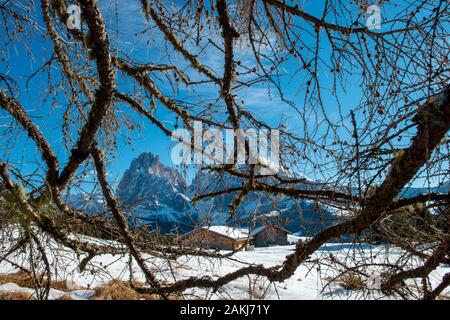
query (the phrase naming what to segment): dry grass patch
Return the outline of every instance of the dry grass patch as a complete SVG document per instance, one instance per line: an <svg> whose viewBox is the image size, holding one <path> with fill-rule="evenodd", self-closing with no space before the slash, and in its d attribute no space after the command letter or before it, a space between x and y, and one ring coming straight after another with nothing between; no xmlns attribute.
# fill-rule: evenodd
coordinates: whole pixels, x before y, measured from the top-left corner
<svg viewBox="0 0 450 320"><path fill-rule="evenodd" d="M96 289L94 294L91 299L94 300L159 300L159 297L157 295L141 294L137 292L133 289L129 283L122 281L117 280L113 280Z"/></svg>
<svg viewBox="0 0 450 320"><path fill-rule="evenodd" d="M158 300L160 299L159 295L149 294L142 294L135 291L128 282L113 280L95 289L95 294L90 298L93 300ZM14 283L21 287L34 289L35 283L31 275L23 271L18 271L20 272L9 274L0 274L0 284L10 283ZM0 300L36 300L33 296L27 293L17 292L0 292ZM78 289L84 289L80 287L76 288L71 288L66 280L52 280L50 287L59 291L68 292ZM73 300L69 294L65 294L56 300ZM167 298L172 300L181 299L182 297L178 295L172 295ZM138 281L135 285L142 286L143 284Z"/></svg>
<svg viewBox="0 0 450 320"><path fill-rule="evenodd" d="M52 280L51 283L51 288L62 291L67 292L74 290L83 289L85 288L83 288L78 286L74 287L73 286L69 287L68 285L68 281L66 280Z"/></svg>
<svg viewBox="0 0 450 320"><path fill-rule="evenodd" d="M15 283L21 287L28 288L35 288L35 282L32 277L29 273L22 271L18 271L20 272L9 274L0 274L0 284L11 283ZM54 289L66 292L76 289L84 289L82 288L69 288L68 285L67 280L51 280L50 287ZM43 286L45 285L45 281L42 285Z"/></svg>
<svg viewBox="0 0 450 320"><path fill-rule="evenodd" d="M22 271L19 271L19 272L11 274L0 274L0 284L10 283L14 283L22 287L30 288L34 288L35 284L31 275L26 272Z"/></svg>
<svg viewBox="0 0 450 320"><path fill-rule="evenodd" d="M339 283L344 289L349 290L355 291L360 290L366 288L366 285L361 276L355 273L348 273L339 278Z"/></svg>
<svg viewBox="0 0 450 320"><path fill-rule="evenodd" d="M0 300L36 300L34 296L32 294L24 292L0 292Z"/></svg>

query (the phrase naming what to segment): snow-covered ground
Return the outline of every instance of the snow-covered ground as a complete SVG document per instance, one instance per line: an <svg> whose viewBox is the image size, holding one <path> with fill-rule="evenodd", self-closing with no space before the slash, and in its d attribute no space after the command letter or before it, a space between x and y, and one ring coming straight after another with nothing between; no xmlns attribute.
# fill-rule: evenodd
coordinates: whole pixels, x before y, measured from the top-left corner
<svg viewBox="0 0 450 320"><path fill-rule="evenodd" d="M308 262L299 267L291 278L281 283L269 283L265 278L244 277L228 284L216 292L202 289L190 289L185 292L188 298L231 299L373 299L384 298L379 291L380 277L376 268L364 271L367 276L362 278L366 285L365 289L352 291L344 289L338 280L329 285L326 284L338 273L337 267L329 266L330 259L344 262L350 265L356 260L371 263L391 262L401 258L403 252L396 247L381 245L377 246L363 245L356 246L348 243L326 244L310 258ZM294 245L270 247L238 252L229 259L221 259L190 256L183 256L175 260L167 260L144 255L150 268L157 270L160 279L170 282L192 276L205 276L218 277L249 264L262 264L267 267L280 265L288 254L293 253ZM93 293L92 289L113 279L128 281L130 277L128 255L104 255L94 258L83 273L78 272L77 266L83 257L49 240L46 249L51 264L54 279L65 280L74 288L85 288L85 290L74 290L68 294L73 299L88 299ZM16 264L21 265L25 260L23 254L12 256L0 263L0 274L14 273L18 271ZM435 287L444 274L450 272L450 266L442 265L432 274L431 283ZM24 291L32 293L32 289L20 288L14 283L0 284L0 291ZM137 265L133 265L133 277L142 282L144 278ZM66 293L53 289L50 293L50 298L55 299ZM290 241L298 240L291 236ZM98 244L105 240L97 240ZM415 287L412 281L410 287ZM445 294L450 294L449 289Z"/></svg>

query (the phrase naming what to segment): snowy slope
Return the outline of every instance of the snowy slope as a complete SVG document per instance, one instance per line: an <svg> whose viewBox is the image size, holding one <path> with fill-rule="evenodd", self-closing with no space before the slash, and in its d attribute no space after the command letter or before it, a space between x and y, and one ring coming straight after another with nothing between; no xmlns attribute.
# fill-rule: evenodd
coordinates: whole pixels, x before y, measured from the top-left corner
<svg viewBox="0 0 450 320"><path fill-rule="evenodd" d="M382 245L377 246L365 245L356 246L348 243L330 243L325 245L310 258L308 262L299 267L292 277L280 283L270 283L263 278L253 277L244 277L228 284L216 292L203 289L189 289L184 292L187 298L214 299L247 299L251 298L266 299L386 299L379 291L379 283L380 275L376 268L366 271L371 276L364 279L367 288L360 290L346 290L338 283L327 286L328 280L337 274L337 271L324 262L332 255L337 259L362 259L374 262L392 262L401 257L403 253L400 249L392 246ZM143 254L151 270L158 270L157 274L159 279L171 282L193 276L208 275L214 278L224 275L248 264L261 264L267 267L278 265L294 250L294 245L257 248L253 251L239 251L230 259L205 258L188 256L182 256L175 260L164 260ZM82 258L72 251L57 244L52 241L48 241L46 250L51 264L55 266L52 270L54 279L59 279L71 282L74 287L83 287L88 289L82 290L74 290L69 293L73 299L88 299L92 294L93 289L113 279L128 281L130 276L128 265L129 259L128 255L104 255L95 257L84 272L80 273L76 267ZM0 263L0 274L17 272L17 268L9 262L26 267L29 266L25 263L28 252L22 252L18 255L12 256ZM436 286L444 274L450 272L450 266L441 265L432 273L431 280L432 285ZM0 291L24 291L32 293L32 289L20 288L13 284L5 284L0 287ZM133 269L133 276L136 280L143 281L144 276L135 263ZM78 239L85 241L94 241L98 244L111 242L104 240L97 240L82 236ZM62 293L52 289L50 297L54 299L60 297ZM414 282L410 280L409 284L414 291ZM251 296L249 296L249 286L253 287ZM444 294L450 294L450 288ZM388 298L400 298L394 296ZM420 279L418 283L420 288Z"/></svg>

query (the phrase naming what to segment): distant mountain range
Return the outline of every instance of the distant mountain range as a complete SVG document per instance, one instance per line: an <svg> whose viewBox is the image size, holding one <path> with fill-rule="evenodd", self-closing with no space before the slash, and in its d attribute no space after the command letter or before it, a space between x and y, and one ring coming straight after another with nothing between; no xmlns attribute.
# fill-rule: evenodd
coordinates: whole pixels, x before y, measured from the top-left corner
<svg viewBox="0 0 450 320"><path fill-rule="evenodd" d="M131 220L138 219L153 229L158 228L164 233L177 231L184 232L192 230L196 225L210 223L217 224L245 225L252 221L258 224L268 219L275 220L291 232L303 235L311 235L344 219L345 215L333 208L315 203L309 200L296 200L283 196L275 196L264 193L250 193L239 208L234 218L230 219L229 206L237 195L232 193L218 196L199 202L194 206L190 200L196 195L208 193L242 185L242 180L229 174L219 174L215 172L198 171L189 187L184 177L176 170L161 163L159 157L149 153L143 153L132 161L119 183L117 193L123 207ZM90 213L94 213L106 210L103 202L98 199L86 199L83 195L78 194L70 196L69 201L72 205L78 208L83 208ZM306 181L297 186L304 188L325 188L324 183L309 181L299 173L293 173L283 169L282 174L286 174L291 178L302 178ZM410 197L423 193L425 189L417 188L411 188L403 192L403 196ZM438 188L433 192L448 193L449 185Z"/></svg>
<svg viewBox="0 0 450 320"><path fill-rule="evenodd" d="M335 210L325 206L319 205L312 201L308 200L294 200L286 196L277 196L266 193L258 192L252 192L248 194L242 204L240 205L234 218L230 220L230 214L229 207L237 195L237 192L216 196L211 199L199 202L196 205L201 218L213 224L247 224L251 221L256 221L256 224L262 223L270 217L270 220L275 220L281 225L289 231L305 235L313 234L327 226L334 224L342 219L341 215ZM241 186L244 182L240 179L227 173L221 174L216 172L198 171L190 187L190 194L192 198L197 194L203 194ZM298 187L309 188L316 188L323 187L323 183L315 183L306 179L303 175L296 173L290 173L290 178L305 179L305 183L300 183Z"/></svg>

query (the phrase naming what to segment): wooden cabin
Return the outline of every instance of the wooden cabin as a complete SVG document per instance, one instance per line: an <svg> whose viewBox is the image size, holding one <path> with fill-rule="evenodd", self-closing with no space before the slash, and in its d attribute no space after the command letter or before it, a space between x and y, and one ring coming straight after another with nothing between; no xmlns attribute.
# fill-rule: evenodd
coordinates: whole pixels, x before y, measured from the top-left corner
<svg viewBox="0 0 450 320"><path fill-rule="evenodd" d="M249 237L247 233L239 229L226 226L210 226L208 227L201 227L194 230L183 237L182 242L184 244L197 247L203 247L212 249L227 250L238 250L245 249L249 241Z"/></svg>
<svg viewBox="0 0 450 320"><path fill-rule="evenodd" d="M252 243L255 247L264 247L278 245L287 245L288 243L287 237L288 231L275 224L267 224L269 225L264 225L255 228L251 231L250 236Z"/></svg>

